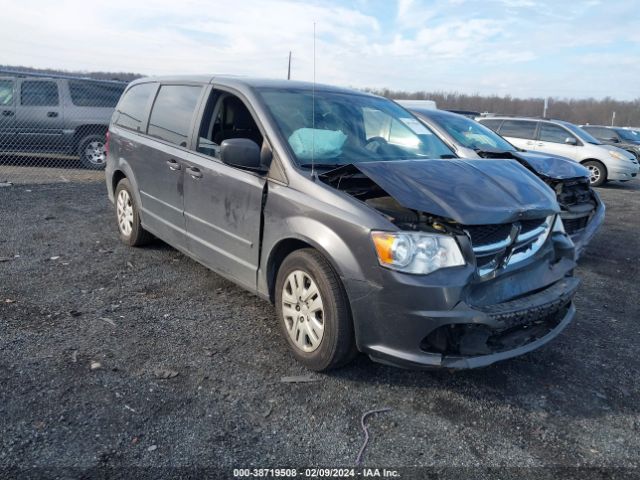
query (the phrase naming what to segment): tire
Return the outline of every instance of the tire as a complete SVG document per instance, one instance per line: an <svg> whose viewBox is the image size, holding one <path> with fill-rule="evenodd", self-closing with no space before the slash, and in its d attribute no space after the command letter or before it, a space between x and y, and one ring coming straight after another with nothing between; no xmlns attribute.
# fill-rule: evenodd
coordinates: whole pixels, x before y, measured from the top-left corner
<svg viewBox="0 0 640 480"><path fill-rule="evenodd" d="M116 218L120 239L126 244L130 246L142 246L149 243L154 237L142 227L140 220L139 209L132 188L128 179L124 178L118 184L115 191Z"/></svg>
<svg viewBox="0 0 640 480"><path fill-rule="evenodd" d="M77 154L78 154L81 164L86 168L96 170L101 170L105 168L106 162L105 135L95 134L92 134L82 137L78 144Z"/></svg>
<svg viewBox="0 0 640 480"><path fill-rule="evenodd" d="M325 371L342 366L351 361L357 354L354 338L354 329L347 297L339 277L328 261L318 251L309 248L295 251L285 258L279 269L275 286L276 310L282 332L295 358L307 368L318 372ZM296 282L303 285L303 289L295 290ZM312 286L316 287L317 297Z"/></svg>
<svg viewBox="0 0 640 480"><path fill-rule="evenodd" d="M582 163L582 165L589 169L590 175L590 186L595 187L601 186L603 184L607 181L607 172L606 168L600 161L594 160L590 160Z"/></svg>

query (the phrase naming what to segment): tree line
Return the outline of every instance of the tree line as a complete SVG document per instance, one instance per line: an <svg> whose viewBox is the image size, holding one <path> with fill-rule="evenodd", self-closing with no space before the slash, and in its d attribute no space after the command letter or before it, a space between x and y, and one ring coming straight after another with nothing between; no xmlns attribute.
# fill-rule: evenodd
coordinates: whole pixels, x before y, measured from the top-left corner
<svg viewBox="0 0 640 480"><path fill-rule="evenodd" d="M385 89L367 89L371 92L391 99L434 100L440 109L459 110L526 116L542 116L544 108L544 98L516 98L509 96L488 95L423 91L413 92ZM640 97L632 101L622 101L608 97L601 99L589 98L583 99L561 98L548 98L547 117L564 120L577 124L592 124L611 125L613 113L615 111L615 124L619 126L633 126L640 127Z"/></svg>

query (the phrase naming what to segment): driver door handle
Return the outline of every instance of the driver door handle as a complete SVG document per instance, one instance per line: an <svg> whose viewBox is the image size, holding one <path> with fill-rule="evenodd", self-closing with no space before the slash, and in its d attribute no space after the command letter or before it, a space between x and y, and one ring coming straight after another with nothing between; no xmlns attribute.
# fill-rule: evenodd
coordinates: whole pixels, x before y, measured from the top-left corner
<svg viewBox="0 0 640 480"><path fill-rule="evenodd" d="M4 110L2 113L3 116L14 116L14 112L10 110Z"/></svg>
<svg viewBox="0 0 640 480"><path fill-rule="evenodd" d="M58 117L58 113L57 112L49 111L51 112L47 112L47 117L54 118L54 117Z"/></svg>
<svg viewBox="0 0 640 480"><path fill-rule="evenodd" d="M195 167L187 167L186 170L187 172L192 178L197 179L202 178L203 175L199 169Z"/></svg>
<svg viewBox="0 0 640 480"><path fill-rule="evenodd" d="M176 171L181 169L181 166L176 160L172 159L171 159L166 162L171 170Z"/></svg>

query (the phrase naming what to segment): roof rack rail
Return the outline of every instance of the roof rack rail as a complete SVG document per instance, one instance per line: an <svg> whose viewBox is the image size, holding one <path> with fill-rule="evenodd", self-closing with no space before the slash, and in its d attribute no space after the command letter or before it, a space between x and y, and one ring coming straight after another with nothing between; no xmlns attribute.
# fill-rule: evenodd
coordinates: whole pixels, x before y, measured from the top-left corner
<svg viewBox="0 0 640 480"><path fill-rule="evenodd" d="M118 80L98 79L84 76L69 74L71 75L57 74L51 74L39 72L33 72L8 69L0 69L0 75L22 77L20 78L29 77L52 78L61 79L65 79L87 81L105 83L124 84L128 84L128 81Z"/></svg>

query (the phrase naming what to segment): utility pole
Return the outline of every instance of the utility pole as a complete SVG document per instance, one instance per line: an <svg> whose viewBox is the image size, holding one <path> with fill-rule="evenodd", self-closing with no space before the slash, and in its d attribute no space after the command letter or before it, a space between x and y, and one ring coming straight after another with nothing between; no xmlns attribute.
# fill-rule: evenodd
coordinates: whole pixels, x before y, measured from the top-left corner
<svg viewBox="0 0 640 480"><path fill-rule="evenodd" d="M290 80L291 78L291 65L292 53L293 52L289 51L288 65L287 80Z"/></svg>
<svg viewBox="0 0 640 480"><path fill-rule="evenodd" d="M614 110L612 114L611 126L614 126L615 125L615 121L616 113Z"/></svg>

